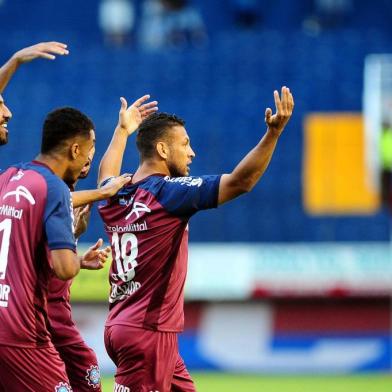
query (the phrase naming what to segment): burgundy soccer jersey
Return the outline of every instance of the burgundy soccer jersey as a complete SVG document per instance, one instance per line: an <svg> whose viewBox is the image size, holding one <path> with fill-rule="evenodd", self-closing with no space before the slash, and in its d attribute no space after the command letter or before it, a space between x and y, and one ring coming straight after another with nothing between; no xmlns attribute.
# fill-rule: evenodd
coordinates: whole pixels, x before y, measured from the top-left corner
<svg viewBox="0 0 392 392"><path fill-rule="evenodd" d="M47 285L49 276L52 272L49 257L49 251L57 249L75 249L71 213L71 198L69 190L65 183L46 166L37 162L16 164L0 174L0 326L0 345L15 346L29 348L51 346L47 323Z"/></svg>
<svg viewBox="0 0 392 392"><path fill-rule="evenodd" d="M72 318L70 299L70 288L72 284L72 280L62 281L52 274L50 275L48 286L48 304L47 302L49 323L50 325L49 330L51 334L52 341L56 347L68 345L83 342L83 339L78 330Z"/></svg>
<svg viewBox="0 0 392 392"><path fill-rule="evenodd" d="M111 243L113 259L109 277L111 288L109 299L110 310L106 326L119 324L154 330L170 332L182 332L184 319L183 314L184 288L187 269L188 247L188 222L190 217L199 210L217 207L220 176L184 177L173 178L160 175L152 175L135 184L129 184L99 209L102 218Z"/></svg>

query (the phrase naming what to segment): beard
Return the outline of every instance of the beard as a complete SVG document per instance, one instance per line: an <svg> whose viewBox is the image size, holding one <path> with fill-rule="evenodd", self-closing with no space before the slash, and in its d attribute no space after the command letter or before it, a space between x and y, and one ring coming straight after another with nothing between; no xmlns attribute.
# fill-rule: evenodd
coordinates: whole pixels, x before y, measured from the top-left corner
<svg viewBox="0 0 392 392"><path fill-rule="evenodd" d="M181 167L172 162L170 162L169 164L168 162L168 167L170 174L171 177L185 177L189 175L189 168L188 170L187 166L183 167Z"/></svg>
<svg viewBox="0 0 392 392"><path fill-rule="evenodd" d="M0 133L0 146L3 145L7 144L8 142L8 133L4 132L5 133L1 132Z"/></svg>

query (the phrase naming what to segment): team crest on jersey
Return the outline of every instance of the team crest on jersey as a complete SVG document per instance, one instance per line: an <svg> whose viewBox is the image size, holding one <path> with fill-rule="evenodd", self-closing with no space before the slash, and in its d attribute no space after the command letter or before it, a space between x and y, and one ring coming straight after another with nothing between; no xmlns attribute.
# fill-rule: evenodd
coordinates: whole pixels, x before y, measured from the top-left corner
<svg viewBox="0 0 392 392"><path fill-rule="evenodd" d="M118 201L120 205L124 206L128 206L132 204L134 199L134 197L133 195L130 199L122 198L121 197Z"/></svg>
<svg viewBox="0 0 392 392"><path fill-rule="evenodd" d="M93 365L87 370L87 374L85 378L87 381L89 386L92 386L95 390L95 388L99 388L101 379L100 378L100 371L98 367L98 366Z"/></svg>
<svg viewBox="0 0 392 392"><path fill-rule="evenodd" d="M64 383L62 382L55 387L55 392L71 392L73 391L71 387L70 387L68 383Z"/></svg>

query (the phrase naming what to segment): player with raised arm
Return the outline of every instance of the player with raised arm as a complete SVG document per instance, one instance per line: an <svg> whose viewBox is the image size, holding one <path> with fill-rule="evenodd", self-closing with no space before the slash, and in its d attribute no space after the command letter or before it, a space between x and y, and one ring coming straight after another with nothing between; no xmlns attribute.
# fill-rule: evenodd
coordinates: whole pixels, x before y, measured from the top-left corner
<svg viewBox="0 0 392 392"><path fill-rule="evenodd" d="M52 341L65 364L70 383L74 392L89 392L93 391L97 392L101 391L100 380L100 373L97 359L93 350L85 343L76 326L72 318L70 300L70 291L72 280L64 281L52 275L49 281L48 288L48 314L50 325L50 330ZM90 205L74 209L75 223L75 237L79 238L82 233L87 229L87 224L90 212ZM156 111L156 102L145 103L148 99L148 95L141 98L142 103L138 110L141 118L145 118ZM85 179L89 173L96 148L92 148L88 157L88 161L79 175L79 179ZM81 268L96 270L103 268L103 259L93 260L81 264ZM94 250L99 249L102 245L102 238L90 249ZM70 189L74 191L77 180L69 185ZM110 251L110 246L104 250L108 254Z"/></svg>
<svg viewBox="0 0 392 392"><path fill-rule="evenodd" d="M40 58L51 60L54 60L56 55L66 55L70 52L67 49L67 45L59 42L43 42L20 50L13 54L11 58L0 68L0 145L5 145L8 141L8 128L7 130L8 122L12 116L11 112L5 104L2 94L5 88L20 65L31 61L35 59Z"/></svg>
<svg viewBox="0 0 392 392"><path fill-rule="evenodd" d="M73 278L78 272L81 265L100 262L107 254L106 250L91 249L82 257L77 256L72 224L72 208L70 191L65 182L74 182L80 174L94 145L93 124L85 115L75 109L65 108L50 113L44 123L41 148L41 152L34 161L13 165L0 174L0 368L0 392L62 392L71 391L64 364L52 343L50 334L47 328L47 286L49 277L52 272L60 279L65 280Z"/></svg>
<svg viewBox="0 0 392 392"><path fill-rule="evenodd" d="M292 114L294 104L293 97L288 88L283 87L281 93L274 92L276 114L269 107L264 114L268 130L259 142L229 174L189 177L189 167L195 155L190 145L190 139L184 127L184 121L175 116L162 113L152 115L139 126L136 142L140 155L140 164L131 181L117 194L100 207L100 213L111 243L113 259L109 277L111 285L109 312L105 328L105 343L107 351L117 367L115 378L117 390L132 391L187 392L196 391L193 382L178 351L177 334L183 330L184 318L183 309L188 247L188 223L191 216L200 210L214 208L251 190L266 170L281 134ZM138 128L134 118L136 103L127 109L127 102L123 99L120 120L111 144L100 165L99 181L105 183L107 178L118 175L127 138Z"/></svg>

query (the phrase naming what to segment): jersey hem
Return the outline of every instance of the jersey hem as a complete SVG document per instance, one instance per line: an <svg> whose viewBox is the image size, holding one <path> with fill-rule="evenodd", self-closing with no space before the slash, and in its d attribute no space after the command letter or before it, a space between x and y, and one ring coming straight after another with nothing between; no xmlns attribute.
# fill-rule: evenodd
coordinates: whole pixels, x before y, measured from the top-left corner
<svg viewBox="0 0 392 392"><path fill-rule="evenodd" d="M122 325L140 329L148 330L158 332L180 333L184 331L184 328L165 328L149 326L131 323L130 322L118 321L110 321L112 322L107 322L105 323L105 327L110 327L116 325Z"/></svg>

